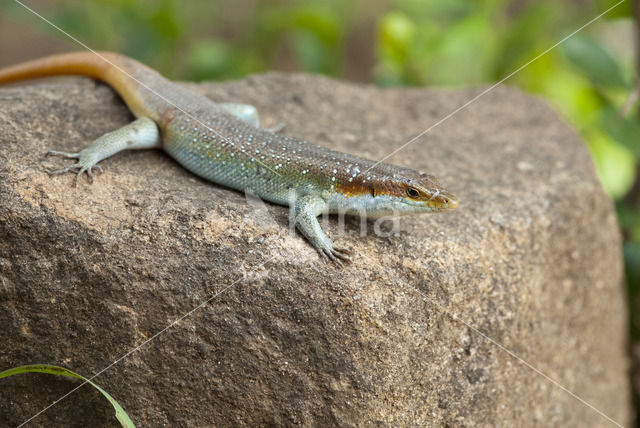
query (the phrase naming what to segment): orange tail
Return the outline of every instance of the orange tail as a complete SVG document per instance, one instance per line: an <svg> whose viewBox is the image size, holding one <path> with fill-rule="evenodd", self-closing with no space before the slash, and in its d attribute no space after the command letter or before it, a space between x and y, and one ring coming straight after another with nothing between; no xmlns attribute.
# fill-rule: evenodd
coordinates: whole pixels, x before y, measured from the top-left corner
<svg viewBox="0 0 640 428"><path fill-rule="evenodd" d="M140 86L128 75L138 69L147 67L134 60L119 54L108 52L74 52L71 53L49 56L0 69L0 84L35 78L59 75L81 75L91 77L106 82L121 96L135 115L140 116L145 114L145 110L142 104L137 86Z"/></svg>

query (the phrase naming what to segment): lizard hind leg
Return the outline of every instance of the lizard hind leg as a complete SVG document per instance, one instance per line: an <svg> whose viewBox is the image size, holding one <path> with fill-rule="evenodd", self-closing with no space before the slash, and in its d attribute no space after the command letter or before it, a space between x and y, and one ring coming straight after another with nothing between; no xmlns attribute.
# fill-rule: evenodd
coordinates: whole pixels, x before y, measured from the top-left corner
<svg viewBox="0 0 640 428"><path fill-rule="evenodd" d="M249 104L233 103L220 103L219 105L226 111L234 116L255 127L260 129L260 122L258 110L255 106ZM282 123L270 128L262 128L273 133L279 133L284 127L284 123Z"/></svg>
<svg viewBox="0 0 640 428"><path fill-rule="evenodd" d="M77 159L77 162L64 168L48 172L51 176L65 173L71 171L77 171L75 183L77 184L81 175L86 172L90 182L93 182L93 167L102 173L102 169L97 163L123 150L134 149L160 148L160 134L157 125L150 118L142 117L127 125L121 128L103 135L94 141L88 146L79 152L75 153L56 151L49 151L47 155L61 156L66 158Z"/></svg>
<svg viewBox="0 0 640 428"><path fill-rule="evenodd" d="M259 115L256 107L252 105L248 104L236 103L219 103L219 106L223 108L226 112L247 123L259 129L260 125Z"/></svg>

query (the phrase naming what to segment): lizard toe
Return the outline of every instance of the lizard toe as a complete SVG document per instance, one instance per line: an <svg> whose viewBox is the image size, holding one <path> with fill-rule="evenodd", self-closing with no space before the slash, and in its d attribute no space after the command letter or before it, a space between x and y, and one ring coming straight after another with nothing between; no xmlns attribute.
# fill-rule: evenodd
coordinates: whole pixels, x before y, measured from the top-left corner
<svg viewBox="0 0 640 428"><path fill-rule="evenodd" d="M344 267L344 263L351 263L352 261L350 256L351 252L348 250L343 248L332 246L334 245L330 243L325 246L318 248L318 251L325 260L330 261L337 264L341 267Z"/></svg>
<svg viewBox="0 0 640 428"><path fill-rule="evenodd" d="M79 168L82 166L78 163L74 163L68 167L56 170L52 170L48 171L49 176L50 175L58 175L66 173L74 169Z"/></svg>
<svg viewBox="0 0 640 428"><path fill-rule="evenodd" d="M77 185L79 181L80 177L83 173L86 173L88 178L89 183L92 184L94 180L94 176L92 171L93 165L85 165L81 167L76 176L75 183L75 185Z"/></svg>
<svg viewBox="0 0 640 428"><path fill-rule="evenodd" d="M336 256L333 250L334 249L324 249L324 248L319 252L325 257L323 258L328 259L332 262L337 264L341 267L345 267L341 259L337 257Z"/></svg>
<svg viewBox="0 0 640 428"><path fill-rule="evenodd" d="M49 156L61 156L67 158L77 159L80 157L80 153L72 153L68 152L56 151L50 150L52 151L48 151L46 155Z"/></svg>
<svg viewBox="0 0 640 428"><path fill-rule="evenodd" d="M341 260L349 263L352 262L351 256L351 252L349 250L342 248L335 247L331 249L334 256L337 260Z"/></svg>

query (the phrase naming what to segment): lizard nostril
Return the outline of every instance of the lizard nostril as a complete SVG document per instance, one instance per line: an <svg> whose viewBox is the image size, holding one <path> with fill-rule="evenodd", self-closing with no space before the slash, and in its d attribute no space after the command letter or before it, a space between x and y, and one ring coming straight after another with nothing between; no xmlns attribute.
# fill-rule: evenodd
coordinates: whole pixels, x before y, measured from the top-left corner
<svg viewBox="0 0 640 428"><path fill-rule="evenodd" d="M457 208L458 204L457 198L453 195L449 193L444 191L440 191L440 192L434 199L439 206L443 209L453 209Z"/></svg>

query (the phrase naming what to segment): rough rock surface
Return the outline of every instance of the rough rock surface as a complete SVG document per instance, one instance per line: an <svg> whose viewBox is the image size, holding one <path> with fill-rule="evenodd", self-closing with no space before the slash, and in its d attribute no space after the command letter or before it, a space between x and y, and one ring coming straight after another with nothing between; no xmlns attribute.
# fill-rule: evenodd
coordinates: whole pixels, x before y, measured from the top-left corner
<svg viewBox="0 0 640 428"><path fill-rule="evenodd" d="M288 233L286 208L268 204L268 215L255 213L242 194L202 181L184 170L161 151L123 153L103 162L104 174L73 188L71 174L50 178L45 171L68 164L62 159L43 157L48 149L74 150L131 120L129 112L109 88L88 79L72 78L0 90L0 370L30 363L59 364L90 377L200 304L209 302L94 379L120 402L139 426L358 426L399 427L440 426L607 426L610 421L500 348L498 343L617 422L628 423L630 415L625 306L621 286L620 238L612 205L598 183L591 160L579 137L544 102L509 88L497 88L389 160L435 174L462 202L457 212L403 218L400 232L391 236L360 235L359 220L349 221L339 241L357 253L354 264L342 269L324 262L300 236ZM385 90L303 75L266 74L235 82L191 85L216 100L250 102L260 107L266 127L285 120L286 134L377 160L477 94L478 90ZM75 380L40 374L27 374L0 380L0 426L16 426L79 384ZM86 385L33 420L32 426L117 426L108 403Z"/></svg>

